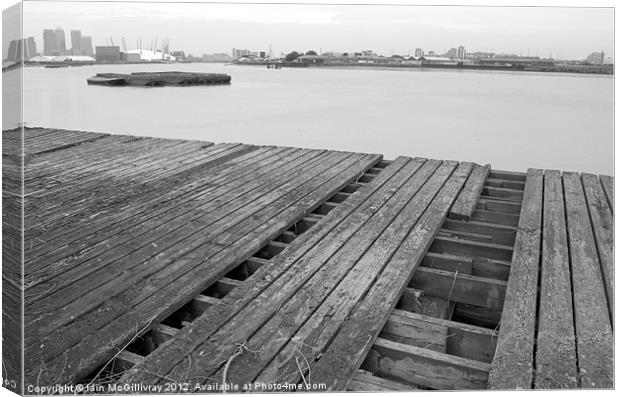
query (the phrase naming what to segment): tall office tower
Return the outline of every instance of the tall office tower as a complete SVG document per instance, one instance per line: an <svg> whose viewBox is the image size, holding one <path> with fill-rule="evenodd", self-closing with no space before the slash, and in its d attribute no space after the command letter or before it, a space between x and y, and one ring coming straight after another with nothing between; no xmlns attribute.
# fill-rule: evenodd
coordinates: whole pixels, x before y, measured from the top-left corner
<svg viewBox="0 0 620 397"><path fill-rule="evenodd" d="M70 31L71 43L71 54L74 55L84 55L81 51L81 38L82 38L80 30L72 30Z"/></svg>
<svg viewBox="0 0 620 397"><path fill-rule="evenodd" d="M463 46L459 46L457 51L457 55L458 59L465 59L466 53L465 47Z"/></svg>
<svg viewBox="0 0 620 397"><path fill-rule="evenodd" d="M422 48L416 48L415 50L415 54L414 54L416 58L419 58L423 56L424 54L424 53Z"/></svg>
<svg viewBox="0 0 620 397"><path fill-rule="evenodd" d="M65 34L63 29L59 27L57 27L54 32L56 44L57 49L58 53L57 55L66 55L67 51L65 38Z"/></svg>
<svg viewBox="0 0 620 397"><path fill-rule="evenodd" d="M24 58L27 59L33 57L37 54L36 47L36 43L34 37L31 36L26 39L24 39L25 43L24 48Z"/></svg>
<svg viewBox="0 0 620 397"><path fill-rule="evenodd" d="M6 60L9 61L14 61L16 60L17 50L18 40L11 40L9 44L9 47L7 56Z"/></svg>
<svg viewBox="0 0 620 397"><path fill-rule="evenodd" d="M58 50L54 31L50 29L44 29L43 32L44 55L58 55Z"/></svg>
<svg viewBox="0 0 620 397"><path fill-rule="evenodd" d="M92 40L90 36L82 36L80 39L80 47L81 55L84 55L93 57L94 53L92 44Z"/></svg>

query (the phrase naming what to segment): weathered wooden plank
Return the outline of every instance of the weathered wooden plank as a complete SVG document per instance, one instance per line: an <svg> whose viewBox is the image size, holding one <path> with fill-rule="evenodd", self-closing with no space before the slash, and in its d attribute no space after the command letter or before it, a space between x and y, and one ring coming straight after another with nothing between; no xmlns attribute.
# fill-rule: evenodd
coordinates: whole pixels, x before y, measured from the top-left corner
<svg viewBox="0 0 620 397"><path fill-rule="evenodd" d="M277 215L279 211L273 204L279 202L286 205L290 205L287 199L295 190L315 188L322 183L321 172L327 177L332 175L340 167L345 168L355 160L346 155L333 155L326 159L321 156L315 157L313 161L305 162L305 166L313 166L312 171L302 173L304 163L300 162L296 178L277 180L274 184L265 186L264 190L252 191L249 198L242 197L236 201L235 205L226 205L210 216L213 207L206 210L206 215L199 217L199 212L195 210L174 229L170 223L162 226L154 245L150 242L121 261L115 260L109 265L105 266L107 262L96 260L93 268L76 267L77 275L66 276L69 272L59 275L68 285L75 280L80 280L87 275L89 279L99 281L99 286L95 288L88 282L82 282L68 290L55 288L52 293L43 295L35 306L47 305L48 310L54 308L53 315L40 315L29 324L44 334L69 323L72 319L93 309L112 296L132 287L166 267L168 263L191 252L198 247L208 247L225 232L243 234L245 230L251 230L263 219L268 219ZM251 215L254 222L246 222ZM192 228L185 227L191 220ZM152 238L153 232L146 235ZM120 274L124 274L123 278L118 279Z"/></svg>
<svg viewBox="0 0 620 397"><path fill-rule="evenodd" d="M472 172L469 177L457 199L449 212L449 217L456 219L470 220L471 217L476 207L477 200L481 193L490 170L490 165L484 165L486 166L475 165Z"/></svg>
<svg viewBox="0 0 620 397"><path fill-rule="evenodd" d="M602 187L597 176L592 174L582 173L582 180L591 223L600 262L610 316L612 323L614 319L614 256L613 252L614 240L614 222L612 213L609 207Z"/></svg>
<svg viewBox="0 0 620 397"><path fill-rule="evenodd" d="M609 176L605 175L600 175L600 180L609 204L610 210L613 215L614 207L614 177Z"/></svg>
<svg viewBox="0 0 620 397"><path fill-rule="evenodd" d="M213 226L213 222L221 221L223 217L233 214L238 216L238 210L251 208L247 203L260 204L252 201L286 183L286 179L282 178L278 181L278 173L254 179L250 184L242 180L233 184L227 184L223 187L199 198L195 197L181 206L177 206L161 213L163 216L152 217L148 214L148 220L136 224L125 230L118 228L116 234L102 240L100 233L93 235L97 242L84 237L82 245L87 250L73 256L68 260L64 259L32 274L41 281L36 282L29 276L28 305L34 304L66 286L70 285L75 281L90 275L101 285L105 280L113 279L115 275L114 270L126 271L130 268L118 261L130 254L125 260L131 263L136 263L174 245L188 236L194 235L198 231L197 226L200 224ZM314 162L321 161L316 152L305 152L278 171L283 172L301 169L314 158ZM79 296L80 292L77 288L73 288L71 294ZM195 228L186 228L187 222L193 222ZM68 301L70 295L63 293L64 302ZM82 287L92 289L93 285L87 283ZM122 249L111 250L114 246ZM132 252L131 248L140 250Z"/></svg>
<svg viewBox="0 0 620 397"><path fill-rule="evenodd" d="M269 308L257 301L258 294L269 296L272 303L274 298L266 294L265 289L284 292L281 301L285 301L317 271L309 267L310 262L303 257L312 258L315 264L325 261L362 225L392 197L394 186L400 186L407 180L415 169L403 170L405 166L411 162L409 158L399 157L370 183L352 195L331 213L331 217L318 224L311 234L292 242L286 256L279 256L268 266L264 266L255 274L253 283L246 283L240 288L235 290L201 317L195 320L192 328L181 332L192 332L192 338L177 338L169 348L151 355L144 366L134 369L126 379L130 381L140 381L148 384L159 381L158 375L152 375L157 371L165 377L175 366L186 370L193 362L183 359L194 351L202 351L198 348L238 313L241 317L255 315L257 310L264 311ZM423 161L416 161L415 167L420 167ZM247 306L251 302L259 303ZM212 349L218 348L217 343ZM274 280L272 286L270 280Z"/></svg>
<svg viewBox="0 0 620 397"><path fill-rule="evenodd" d="M533 366L534 354L538 279L540 255L543 195L543 170L529 169L527 176L524 197L514 249L514 254L507 286L496 352L489 377L489 387L493 389L531 389L533 380Z"/></svg>
<svg viewBox="0 0 620 397"><path fill-rule="evenodd" d="M571 268L577 352L580 386L584 388L613 388L613 336L608 309L604 303L606 299L602 274L583 187L578 174L574 173L564 173L563 177L569 247L571 262Z"/></svg>
<svg viewBox="0 0 620 397"><path fill-rule="evenodd" d="M227 381L241 385L251 380L260 373L256 381L268 383L279 377L283 368L290 365L291 356L300 351L311 362L337 328L391 255L408 231L407 222L415 221L453 170L454 164L440 165L440 161L428 161L396 192L380 213L373 217L348 240L277 312L248 339L247 345L250 350L261 349L261 356L243 355L228 367ZM246 332L251 336L253 327L242 320L234 327L247 328ZM221 370L215 374L215 379L219 379ZM208 374L203 365L202 370ZM285 377L282 381L291 379Z"/></svg>
<svg viewBox="0 0 620 397"><path fill-rule="evenodd" d="M360 169L367 169L381 159L378 155L351 155L349 160L342 161L325 173L319 166L316 170L320 176L292 191L285 197L270 204L264 215L267 219L260 217L253 220L261 225L241 238L228 232L220 235L212 243L205 245L194 251L194 255L184 257L175 261L174 266L169 266L145 283L106 302L107 309L89 312L89 323L109 324L99 330L100 335L106 335L106 341L101 341L97 334L88 335L68 351L69 356L79 359L75 374L79 376L84 374L98 362L113 353L113 346L122 345L132 338L131 324L147 324L153 319L163 318L178 308L186 297L195 294L240 263L268 241L273 239L290 225L291 220L302 216L308 208L312 208L332 195L359 175ZM126 315L115 322L110 323L106 313L115 312L120 307L126 306L126 302L136 300L143 302L136 306ZM45 379L56 379L63 365L58 358L48 363ZM210 269L210 273L205 278L196 279L194 271L199 266ZM54 338L62 336L63 340L73 336L76 330L62 329ZM277 217L269 216L274 209L282 210L285 201L295 203L288 207ZM205 252L216 247L223 248L205 261ZM156 293L160 302L151 301L150 297ZM87 348L91 353L87 358L84 352ZM215 305L206 312L204 316L219 305ZM233 294L239 288L235 288L227 297Z"/></svg>
<svg viewBox="0 0 620 397"><path fill-rule="evenodd" d="M437 352L430 350L398 343L379 338L375 342L364 363L365 368L375 373L392 377L408 382L433 389L442 390L486 389L490 364Z"/></svg>
<svg viewBox="0 0 620 397"><path fill-rule="evenodd" d="M399 297L408 283L431 243L437 231L446 217L449 209L466 180L472 168L472 163L461 163L451 177L439 192L431 204L393 256L388 264L366 295L349 317L345 320L338 333L312 369L313 380L327 384L329 390L345 390L355 371L360 365L393 309Z"/></svg>
<svg viewBox="0 0 620 397"><path fill-rule="evenodd" d="M254 175L255 180L261 179L271 174L276 175L273 171L293 158L303 153L298 150L260 149L241 156L216 167L205 176L197 175L191 181L184 178L178 178L174 188L156 188L129 201L125 200L120 204L101 209L97 217L86 222L82 219L74 222L70 228L45 229L45 244L40 244L38 249L30 249L25 253L26 265L30 274L36 273L36 262L52 263L66 257L71 257L83 250L124 231L134 225L169 212L191 200L200 200L223 186L239 187L249 175ZM35 237L28 231L29 241ZM220 172L221 167L225 167L226 171ZM257 158L253 153L259 153Z"/></svg>
<svg viewBox="0 0 620 397"><path fill-rule="evenodd" d="M563 191L560 172L546 170L544 176L544 204L541 273L536 358L536 372L534 388L552 389L577 387L577 368L574 325L573 327L573 305L571 287L570 270Z"/></svg>

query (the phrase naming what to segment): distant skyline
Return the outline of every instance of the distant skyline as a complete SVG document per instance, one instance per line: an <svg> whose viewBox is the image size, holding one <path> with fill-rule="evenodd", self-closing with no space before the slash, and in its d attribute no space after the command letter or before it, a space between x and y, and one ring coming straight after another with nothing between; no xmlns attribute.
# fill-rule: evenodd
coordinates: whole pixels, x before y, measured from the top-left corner
<svg viewBox="0 0 620 397"><path fill-rule="evenodd" d="M413 54L417 47L443 54L452 47L465 46L468 52L477 51L501 52L564 59L582 59L592 52L602 50L613 58L613 8L597 8L419 6L399 7L382 5L366 6L319 5L178 4L41 2L27 1L24 5L24 36L34 36L38 46L42 49L43 40L42 35L43 29L55 29L58 25L67 32L76 29L93 38L93 46L106 45L109 37L118 45L124 37L129 49L136 48L138 37L142 36L142 47L146 49L156 37L159 43L168 37L171 50L181 50L194 55L223 52L229 54L233 48L245 48L255 51L268 51L270 43L275 55L295 50L336 51L356 51L370 49L385 55L398 54Z"/></svg>

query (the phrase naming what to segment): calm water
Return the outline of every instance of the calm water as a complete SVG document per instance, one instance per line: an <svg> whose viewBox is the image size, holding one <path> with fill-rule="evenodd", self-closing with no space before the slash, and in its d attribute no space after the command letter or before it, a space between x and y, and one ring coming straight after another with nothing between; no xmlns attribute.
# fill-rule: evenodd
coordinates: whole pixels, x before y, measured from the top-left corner
<svg viewBox="0 0 620 397"><path fill-rule="evenodd" d="M223 142L284 145L382 153L388 158L404 155L487 162L499 169L524 170L528 167L552 168L613 174L613 77L608 76L435 70L313 69L293 69L271 70L261 67L203 64L186 65L114 65L56 69L25 68L24 119L28 125L163 137L186 138ZM143 88L87 86L85 79L98 72L129 72L147 70L178 70L220 72L231 74L233 81L231 86Z"/></svg>

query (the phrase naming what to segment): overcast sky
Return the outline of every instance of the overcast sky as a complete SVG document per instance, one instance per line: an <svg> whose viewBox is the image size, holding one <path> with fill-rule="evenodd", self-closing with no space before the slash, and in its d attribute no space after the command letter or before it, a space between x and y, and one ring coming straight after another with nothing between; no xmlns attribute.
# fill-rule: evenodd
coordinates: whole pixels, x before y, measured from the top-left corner
<svg viewBox="0 0 620 397"><path fill-rule="evenodd" d="M603 50L613 56L613 10L609 8L497 7L385 6L202 4L77 3L26 1L24 5L24 35L35 37L38 51L43 49L42 29L60 26L65 30L68 47L70 29L80 29L83 35L93 36L93 45L106 45L106 38L111 37L117 45L124 36L129 49L136 48L138 35L142 37L142 46L147 47L151 40L169 38L171 50L181 50L196 55L219 52L230 53L232 48L245 48L255 51L268 50L271 43L274 54L296 50L350 51L372 49L384 55L412 53L418 47L442 53L452 47L463 45L470 51L490 51L547 57L551 52L554 58L583 58L591 52Z"/></svg>

